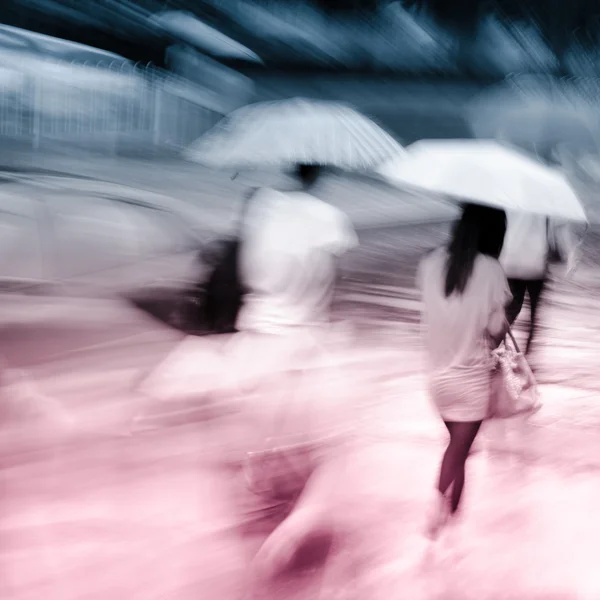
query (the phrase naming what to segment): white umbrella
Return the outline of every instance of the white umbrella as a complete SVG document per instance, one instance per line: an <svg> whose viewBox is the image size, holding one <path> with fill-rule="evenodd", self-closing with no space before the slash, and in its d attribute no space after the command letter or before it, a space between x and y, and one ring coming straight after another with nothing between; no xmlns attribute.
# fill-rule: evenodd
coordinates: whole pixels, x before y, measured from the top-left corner
<svg viewBox="0 0 600 600"><path fill-rule="evenodd" d="M240 169L272 166L283 167L301 163L326 165L346 169L370 169L403 151L402 147L386 132L368 118L344 104L296 98L289 100L258 103L236 110L189 147L183 154L186 159L211 167Z"/></svg>
<svg viewBox="0 0 600 600"><path fill-rule="evenodd" d="M409 146L404 154L384 164L377 171L389 182L402 186L409 186L463 200L509 210L524 211L573 221L588 222L584 210L576 194L563 174L556 169L545 166L525 154L496 142L480 140L424 140Z"/></svg>

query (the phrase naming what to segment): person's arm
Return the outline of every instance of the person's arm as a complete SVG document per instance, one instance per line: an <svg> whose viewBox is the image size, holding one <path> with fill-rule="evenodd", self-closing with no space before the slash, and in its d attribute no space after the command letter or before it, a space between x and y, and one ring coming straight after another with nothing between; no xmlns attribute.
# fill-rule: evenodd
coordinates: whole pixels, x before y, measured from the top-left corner
<svg viewBox="0 0 600 600"><path fill-rule="evenodd" d="M490 317L487 329L492 348L497 348L502 342L504 340L508 330L508 323L506 317L506 310L505 306L498 306L493 311Z"/></svg>
<svg viewBox="0 0 600 600"><path fill-rule="evenodd" d="M497 348L505 338L509 325L506 316L506 309L512 300L512 294L506 277L502 268L499 263L495 263L493 272L490 293L490 315L488 319L487 332L493 348Z"/></svg>

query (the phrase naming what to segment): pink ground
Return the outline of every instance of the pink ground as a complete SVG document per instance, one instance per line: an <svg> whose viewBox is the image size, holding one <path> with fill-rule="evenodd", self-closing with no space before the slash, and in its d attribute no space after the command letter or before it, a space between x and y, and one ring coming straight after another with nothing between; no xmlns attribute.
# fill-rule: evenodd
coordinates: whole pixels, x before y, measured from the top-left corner
<svg viewBox="0 0 600 600"><path fill-rule="evenodd" d="M599 285L594 252L572 283L555 280L545 308L538 356L545 407L529 424L504 431L485 430L469 465L471 480L466 490L464 523L429 551L421 534L442 449L443 431L425 396L413 317L419 307L412 292L411 270L403 270L432 239L417 230L402 233L403 248L416 244L409 256L398 259L396 242L377 232L353 273L337 312L358 325L358 341L339 354L340 360L367 384L356 439L341 470L339 462L328 463L322 501L331 520L343 534L330 561L317 573L293 578L272 589L254 590L257 598L343 599L571 600L600 598L599 554L600 442L597 433L600 416L597 395L598 320L594 300ZM153 407L150 432L127 436L126 422L139 405L127 386L172 343L174 334L112 318L137 340L135 344L85 351L33 370L38 385L52 400L18 395L15 387L6 389L4 426L0 434L0 596L3 600L206 599L237 600L247 588L247 566L262 535L242 535L239 530L242 489L231 463L245 447L235 407L225 402L200 407L192 416L188 406ZM135 356L127 356L122 349L136 347ZM356 283L366 272L372 279Z"/></svg>

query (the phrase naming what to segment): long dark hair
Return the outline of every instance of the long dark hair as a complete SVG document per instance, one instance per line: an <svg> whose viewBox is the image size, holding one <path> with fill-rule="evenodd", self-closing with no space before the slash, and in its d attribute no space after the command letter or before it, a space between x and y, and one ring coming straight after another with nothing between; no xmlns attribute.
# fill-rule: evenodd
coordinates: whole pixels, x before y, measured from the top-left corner
<svg viewBox="0 0 600 600"><path fill-rule="evenodd" d="M484 254L497 259L502 251L506 229L506 214L504 210L472 204L465 204L461 217L456 223L454 227L451 241L448 247L448 255L445 289L445 296L448 297L454 293L462 294L465 290L473 270L477 254Z"/></svg>

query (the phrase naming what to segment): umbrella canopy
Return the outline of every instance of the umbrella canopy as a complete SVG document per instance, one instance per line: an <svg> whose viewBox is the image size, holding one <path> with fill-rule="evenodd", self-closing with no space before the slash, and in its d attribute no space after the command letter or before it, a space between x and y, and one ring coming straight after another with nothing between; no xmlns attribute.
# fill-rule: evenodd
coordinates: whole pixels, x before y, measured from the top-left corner
<svg viewBox="0 0 600 600"><path fill-rule="evenodd" d="M184 158L210 167L240 169L271 166L282 167L300 163L306 163L332 166L344 169L370 169L403 151L402 147L386 132L368 118L345 105L333 102L298 99L258 103L234 111L214 128L189 147L184 153Z"/></svg>
<svg viewBox="0 0 600 600"><path fill-rule="evenodd" d="M217 57L234 59L262 63L261 59L256 53L203 22L190 13L183 11L166 11L152 17L152 21L174 36Z"/></svg>
<svg viewBox="0 0 600 600"><path fill-rule="evenodd" d="M462 200L483 204L508 210L523 211L575 221L586 222L587 218L578 197L565 177L558 170L546 166L518 151L495 142L479 140L425 140L408 147L405 154L385 164L378 169L379 174L392 183L403 186L410 186Z"/></svg>
<svg viewBox="0 0 600 600"><path fill-rule="evenodd" d="M598 143L593 132L594 121L591 115L585 115L571 107L563 107L539 102L507 108L492 105L471 111L469 120L474 136L478 138L499 139L548 155L551 151L563 147L568 148L577 155L598 153Z"/></svg>

